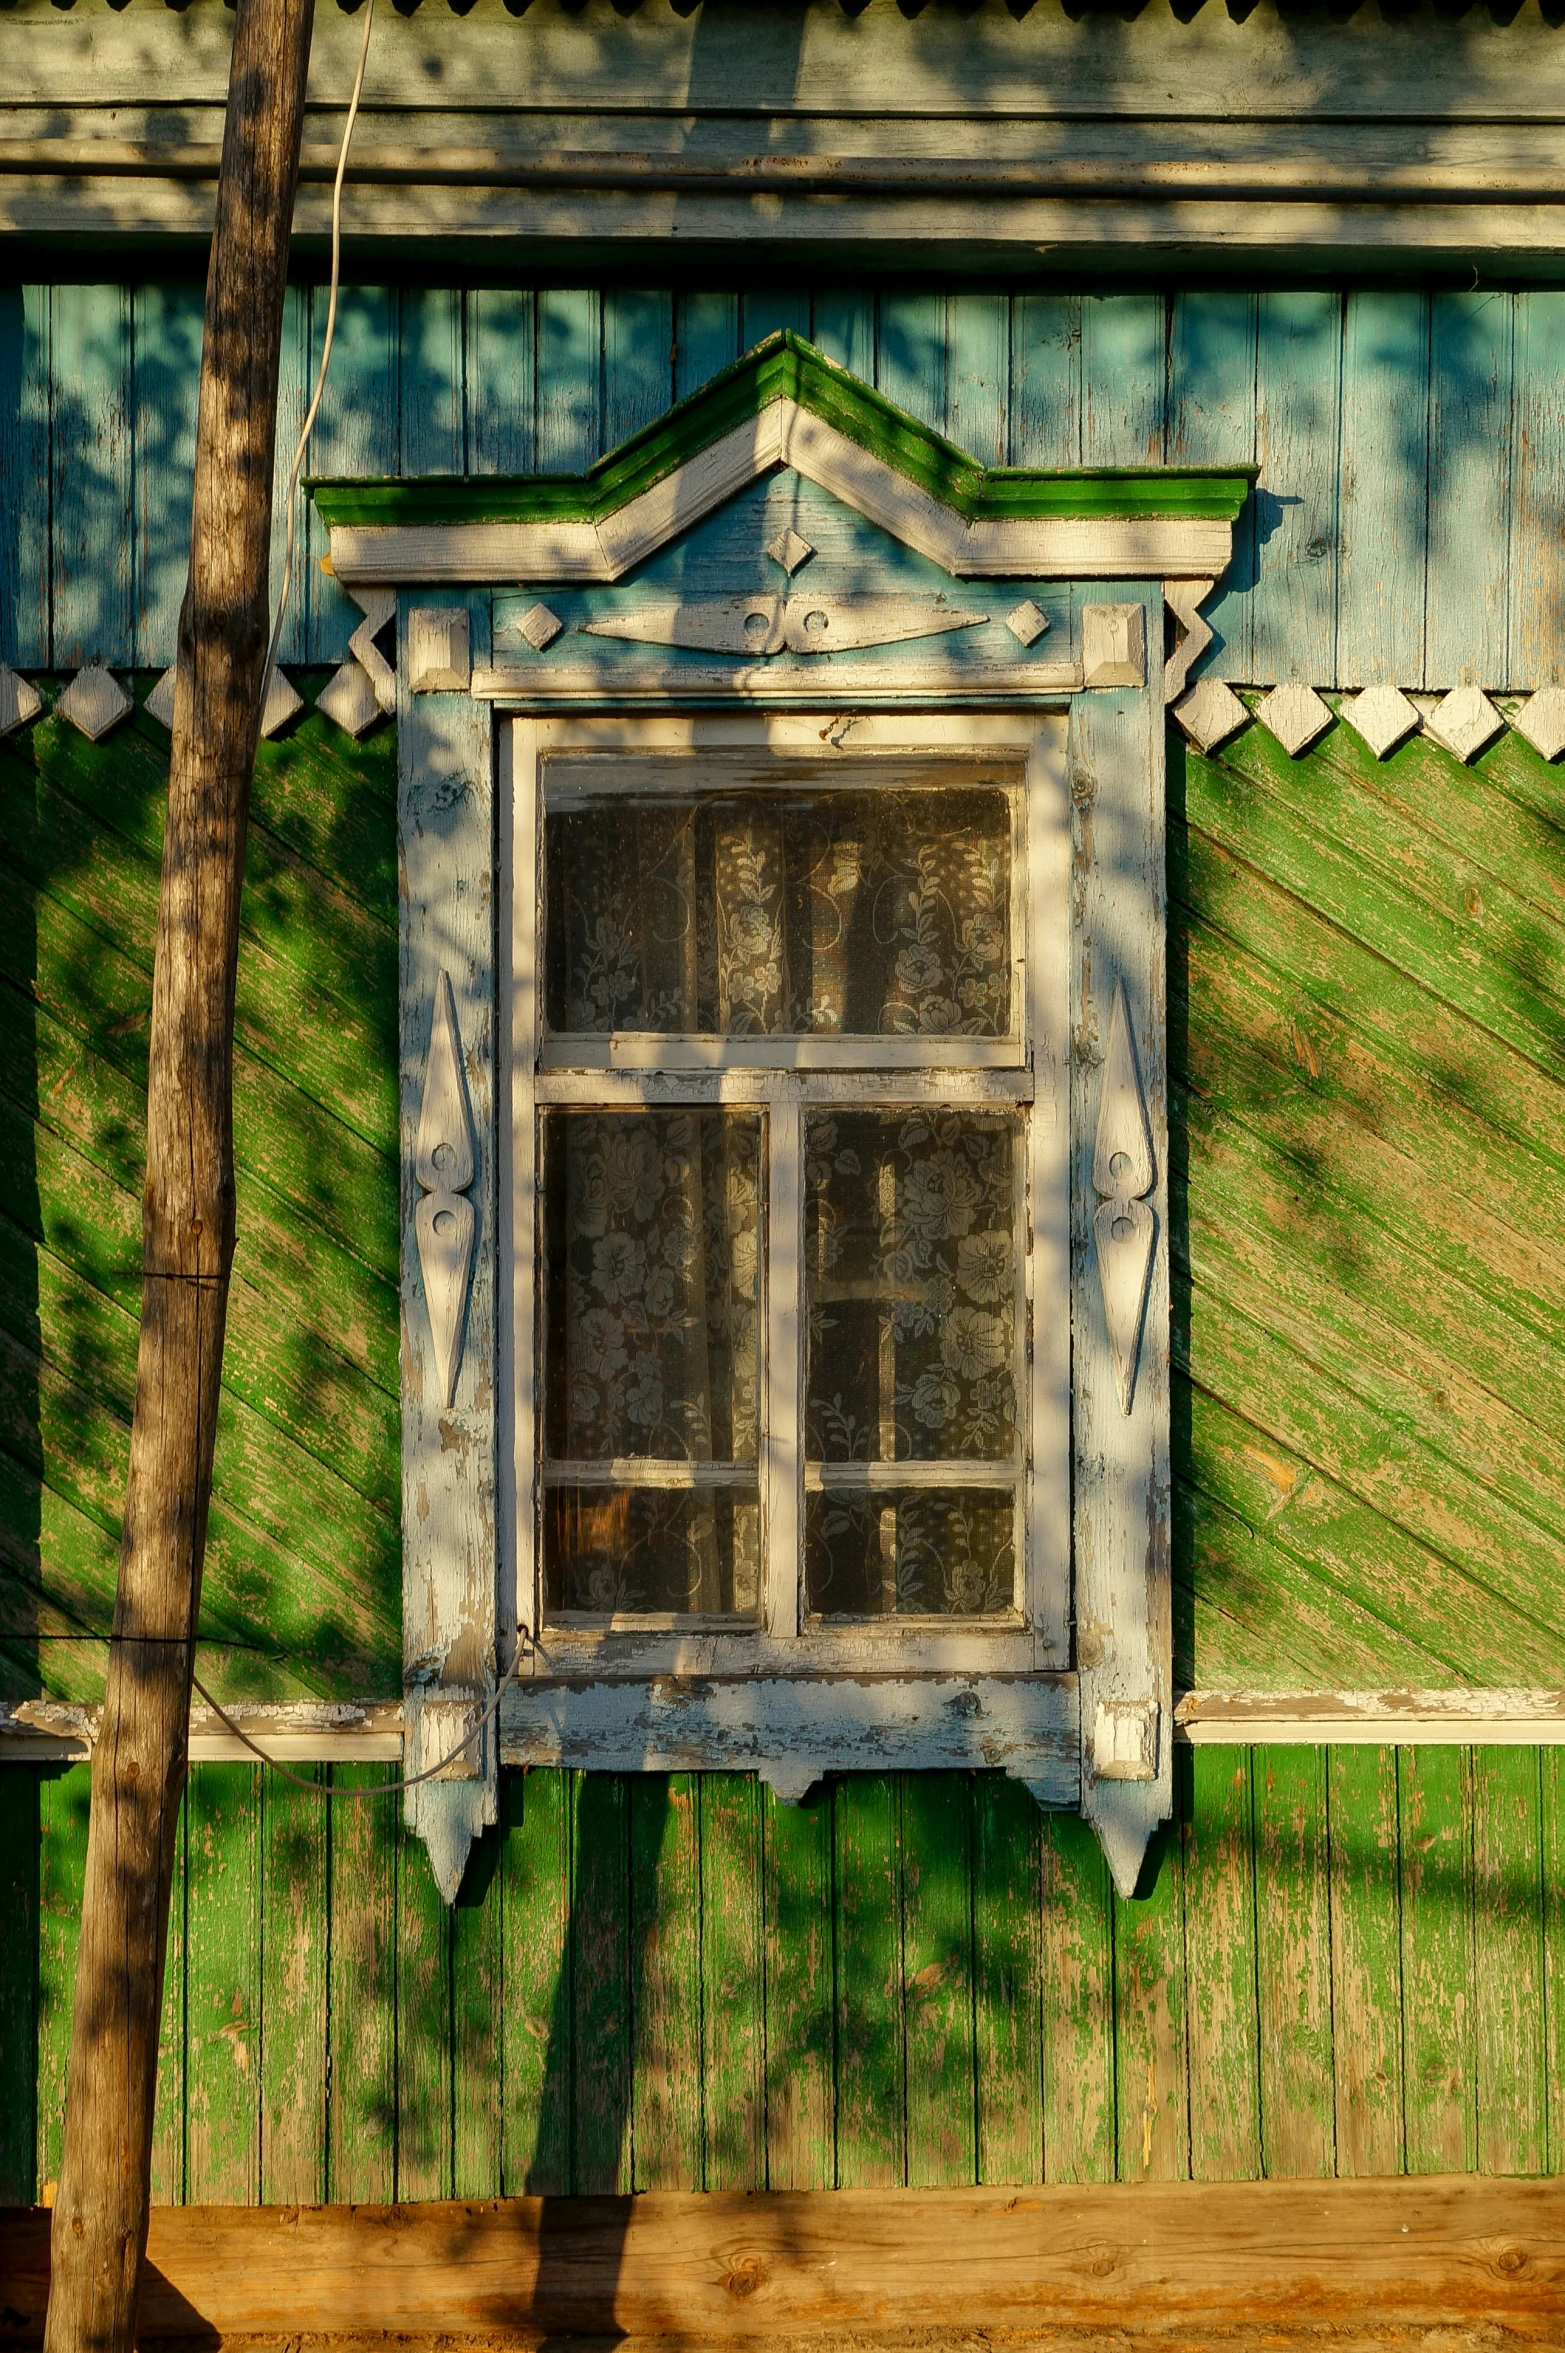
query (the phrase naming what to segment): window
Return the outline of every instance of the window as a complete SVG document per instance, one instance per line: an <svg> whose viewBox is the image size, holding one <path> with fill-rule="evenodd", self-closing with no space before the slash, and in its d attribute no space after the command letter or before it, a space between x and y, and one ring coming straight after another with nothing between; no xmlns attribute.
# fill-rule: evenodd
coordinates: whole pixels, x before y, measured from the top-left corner
<svg viewBox="0 0 1565 2353"><path fill-rule="evenodd" d="M511 1179L518 1605L556 1673L658 1674L701 1660L711 1671L962 1666L989 1672L1066 1663L1069 1513L1068 1176L1060 1083L1069 986L1068 822L1060 715L511 720Z"/></svg>

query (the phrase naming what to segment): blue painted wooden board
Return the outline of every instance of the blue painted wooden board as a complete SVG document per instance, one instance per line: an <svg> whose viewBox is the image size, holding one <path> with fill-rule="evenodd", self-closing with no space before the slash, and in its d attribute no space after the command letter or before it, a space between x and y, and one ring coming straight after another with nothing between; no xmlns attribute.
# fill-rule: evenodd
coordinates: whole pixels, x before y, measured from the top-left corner
<svg viewBox="0 0 1565 2353"><path fill-rule="evenodd" d="M1492 689L1538 685L1565 666L1565 409L1558 392L1565 349L1565 293L1426 295L1413 290L1005 295L982 289L606 288L379 289L345 288L330 384L309 459L313 471L576 471L769 332L788 325L984 460L1026 465L1260 462L1261 487L1211 615L1219 637L1206 669L1236 680L1444 687L1470 675ZM188 485L201 307L194 287L28 287L0 296L0 656L33 668L94 658L159 666L169 658L188 544ZM284 660L340 660L359 614L319 567L325 538L307 515L295 607L283 640ZM288 296L279 397L278 488L298 431L324 328L325 291L293 288ZM277 582L284 520L280 497L273 546Z"/></svg>

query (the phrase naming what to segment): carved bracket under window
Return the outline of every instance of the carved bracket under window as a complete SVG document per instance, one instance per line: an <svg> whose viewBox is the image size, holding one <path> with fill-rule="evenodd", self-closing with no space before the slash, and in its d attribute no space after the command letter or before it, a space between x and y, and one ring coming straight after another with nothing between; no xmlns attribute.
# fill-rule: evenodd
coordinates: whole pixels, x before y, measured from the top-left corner
<svg viewBox="0 0 1565 2353"><path fill-rule="evenodd" d="M1123 982L1115 986L1108 1052L1103 1071L1092 1175L1094 1188L1103 1198L1095 1214L1093 1230L1107 1329L1114 1356L1122 1405L1128 1416L1133 1402L1143 1320L1156 1234L1156 1215L1143 1196L1152 1191L1156 1170Z"/></svg>
<svg viewBox="0 0 1565 2353"><path fill-rule="evenodd" d="M462 1337L472 1273L476 1219L472 1203L465 1197L476 1171L475 1139L461 1060L461 1048L450 977L443 969L439 975L415 1153L414 1171L424 1195L415 1212L418 1255L435 1356L440 1403L447 1408L453 1403L461 1358Z"/></svg>

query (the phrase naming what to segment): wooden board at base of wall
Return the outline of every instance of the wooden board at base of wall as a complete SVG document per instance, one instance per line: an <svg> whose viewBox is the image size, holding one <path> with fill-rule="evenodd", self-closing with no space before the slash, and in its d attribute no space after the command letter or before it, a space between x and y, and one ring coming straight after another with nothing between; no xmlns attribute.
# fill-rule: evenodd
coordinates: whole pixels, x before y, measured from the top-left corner
<svg viewBox="0 0 1565 2353"><path fill-rule="evenodd" d="M1396 2347L1478 2329L1486 2347L1565 2345L1565 2183L1504 2184L1443 2178L1413 2183L1179 2185L1005 2192L887 2191L776 2193L764 2199L651 2193L639 2198L236 2211L209 2207L153 2215L137 2336L162 2344L426 2344L815 2345L821 2338L889 2352L952 2330L1004 2349L1114 2343L1280 2347L1351 2343ZM37 2344L47 2293L49 2216L0 2217L0 2263L7 2279L7 2342Z"/></svg>

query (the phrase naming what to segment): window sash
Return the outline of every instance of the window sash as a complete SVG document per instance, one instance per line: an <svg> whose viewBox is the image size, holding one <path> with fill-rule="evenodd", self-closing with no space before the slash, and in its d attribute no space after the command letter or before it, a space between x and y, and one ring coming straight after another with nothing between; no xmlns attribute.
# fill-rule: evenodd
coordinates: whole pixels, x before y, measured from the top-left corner
<svg viewBox="0 0 1565 2353"><path fill-rule="evenodd" d="M717 1103L765 1108L767 1196L763 1289L761 1485L763 1539L761 1624L651 1612L631 1620L553 1613L548 1646L566 1670L592 1662L618 1671L654 1673L683 1661L698 1636L711 1671L763 1663L776 1652L825 1671L894 1650L897 1665L1063 1666L1069 1517L1068 1354L1062 1383L1058 1337L1043 1347L1032 1323L1036 1295L1059 1302L1053 1325L1068 1323L1068 1222L1057 1099L1063 1082L1069 843L1061 723L1030 714L1010 722L965 718L945 725L986 738L972 756L993 765L1001 744L1026 777L1013 801L1012 1038L548 1038L540 1017L541 764L551 738L583 741L591 721L512 722L510 993L513 1443L518 1619L536 1626L542 1610L538 1517L544 1486L611 1483L617 1466L542 1461L535 1354L541 1307L537 1115L546 1104L598 1109ZM1045 1096L1023 1121L1016 1243L1021 1293L1016 1374L1022 1441L1008 1459L941 1463L811 1464L804 1457L804 1117L818 1104L1032 1107L1037 1093L1041 1046ZM806 1608L803 1509L805 1494L852 1487L1008 1487L1018 1497L1018 1608L980 1618L812 1618ZM648 1485L751 1484L749 1465L645 1465ZM807 724L797 781L864 783L856 761L821 757L819 732ZM798 721L771 719L739 723L755 745L800 731ZM646 722L685 750L701 745L702 722ZM613 755L614 782L645 791L647 769ZM685 761L648 761L672 787L690 790ZM930 757L930 769L948 777L963 747L953 742ZM753 779L764 766L747 747L744 766ZM930 722L917 722L918 745L928 753ZM880 738L894 737L896 722L877 722ZM893 747L903 774L909 748Z"/></svg>

